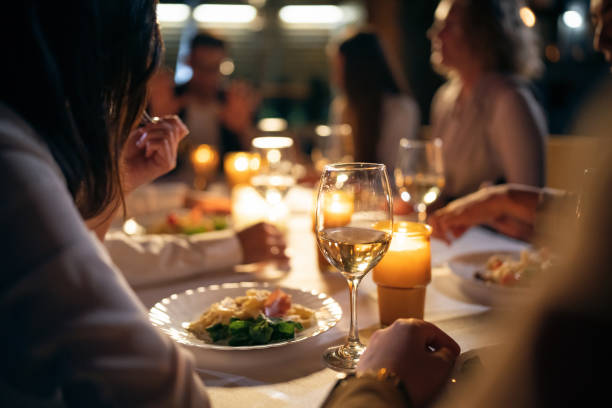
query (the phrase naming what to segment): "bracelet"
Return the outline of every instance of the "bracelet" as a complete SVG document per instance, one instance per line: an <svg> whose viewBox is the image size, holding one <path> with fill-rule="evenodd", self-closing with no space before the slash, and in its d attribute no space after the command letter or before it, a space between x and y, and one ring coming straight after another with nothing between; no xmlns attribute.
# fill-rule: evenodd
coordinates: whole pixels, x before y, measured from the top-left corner
<svg viewBox="0 0 612 408"><path fill-rule="evenodd" d="M404 386L399 377L395 372L391 371L386 368L381 368L378 370L369 370L359 373L354 376L357 378L373 378L379 381L387 381L393 384L393 386L397 387Z"/></svg>
<svg viewBox="0 0 612 408"><path fill-rule="evenodd" d="M400 377L394 372L386 368L381 368L377 370L368 370L361 372L357 374L350 374L346 377L348 378L351 376L359 379L366 378L374 379L378 381L390 383L401 392L405 400L410 403L412 401L409 394L406 389Z"/></svg>

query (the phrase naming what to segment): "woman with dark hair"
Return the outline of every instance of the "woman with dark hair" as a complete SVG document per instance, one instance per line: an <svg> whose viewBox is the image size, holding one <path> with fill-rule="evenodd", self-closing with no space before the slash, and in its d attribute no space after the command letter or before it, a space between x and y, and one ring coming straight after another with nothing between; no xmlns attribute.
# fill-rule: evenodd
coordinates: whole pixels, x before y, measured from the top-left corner
<svg viewBox="0 0 612 408"><path fill-rule="evenodd" d="M545 159L546 121L541 108L528 87L528 80L538 74L542 67L538 54L535 33L522 22L519 13L519 2L515 0L442 0L436 11L434 24L429 33L432 44L432 65L448 78L448 82L437 91L432 104L432 137L442 139L446 178L445 195L447 200L473 192L483 184L514 183L536 186L545 185Z"/></svg>
<svg viewBox="0 0 612 408"><path fill-rule="evenodd" d="M401 138L416 138L420 115L417 104L410 95L405 81L397 73L393 72L378 36L374 32L362 31L341 42L332 58L333 74L333 81L341 94L332 103L332 123L350 124L352 131L353 156L355 161L378 162L386 164L391 174L396 162L396 156Z"/></svg>
<svg viewBox="0 0 612 408"><path fill-rule="evenodd" d="M0 316L4 329L0 342L3 364L0 374L0 406L208 406L208 400L202 383L194 373L192 358L153 328L147 320L142 307L83 220L102 238L115 211L121 207L125 193L174 167L176 146L188 131L176 117L169 117L137 129L142 117L148 79L157 67L162 45L156 19L155 0L120 0L38 1L28 0L8 3L5 10L11 17L2 24L5 51L10 57L2 78L0 113L0 190L4 192L0 207L2 275L0 282Z"/></svg>

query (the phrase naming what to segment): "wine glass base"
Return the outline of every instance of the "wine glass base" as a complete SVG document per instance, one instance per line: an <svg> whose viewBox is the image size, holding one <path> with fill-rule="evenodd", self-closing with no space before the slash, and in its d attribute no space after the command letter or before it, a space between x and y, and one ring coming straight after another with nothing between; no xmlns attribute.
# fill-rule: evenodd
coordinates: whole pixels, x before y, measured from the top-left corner
<svg viewBox="0 0 612 408"><path fill-rule="evenodd" d="M367 347L360 343L329 347L324 353L323 358L326 364L331 368L338 371L351 372L355 370L361 356Z"/></svg>

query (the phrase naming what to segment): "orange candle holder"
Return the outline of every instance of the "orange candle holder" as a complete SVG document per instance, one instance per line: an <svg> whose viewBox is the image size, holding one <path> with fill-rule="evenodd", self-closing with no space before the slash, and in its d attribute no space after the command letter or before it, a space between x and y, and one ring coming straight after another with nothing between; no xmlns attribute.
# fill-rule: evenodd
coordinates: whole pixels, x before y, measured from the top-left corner
<svg viewBox="0 0 612 408"><path fill-rule="evenodd" d="M389 325L399 318L423 318L425 301L426 289L431 280L431 260L430 237L432 229L429 225L414 222L400 221L394 223L394 231L392 240L388 251L373 271L373 281L377 284L380 321L383 326Z"/></svg>

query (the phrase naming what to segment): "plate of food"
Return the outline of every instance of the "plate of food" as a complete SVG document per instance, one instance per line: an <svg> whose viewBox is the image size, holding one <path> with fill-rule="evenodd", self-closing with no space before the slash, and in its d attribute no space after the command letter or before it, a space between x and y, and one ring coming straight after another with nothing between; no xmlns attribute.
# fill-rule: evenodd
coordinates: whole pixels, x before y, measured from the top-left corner
<svg viewBox="0 0 612 408"><path fill-rule="evenodd" d="M173 210L158 212L132 217L123 222L120 228L128 235L163 234L170 234L174 235L179 234L188 236L205 233L211 233L219 231L227 231L231 230L231 220L229 215L204 212L200 207L195 207L191 208L181 208Z"/></svg>
<svg viewBox="0 0 612 408"><path fill-rule="evenodd" d="M448 265L453 274L459 279L459 287L464 294L480 303L491 305L503 305L513 301L522 299L533 285L534 281L544 275L551 266L553 261L549 251L544 248L538 250L532 249L526 249L517 252L493 251L470 253L457 256L448 261Z"/></svg>
<svg viewBox="0 0 612 408"><path fill-rule="evenodd" d="M249 350L276 347L303 341L318 335L332 328L342 316L341 307L334 299L319 291L278 287L268 283L254 282L242 282L194 288L162 299L149 310L149 318L152 324L181 344L202 349L223 350Z"/></svg>

